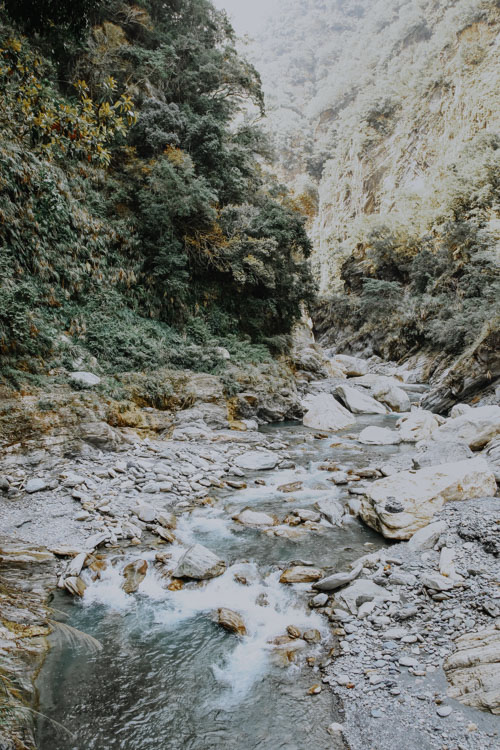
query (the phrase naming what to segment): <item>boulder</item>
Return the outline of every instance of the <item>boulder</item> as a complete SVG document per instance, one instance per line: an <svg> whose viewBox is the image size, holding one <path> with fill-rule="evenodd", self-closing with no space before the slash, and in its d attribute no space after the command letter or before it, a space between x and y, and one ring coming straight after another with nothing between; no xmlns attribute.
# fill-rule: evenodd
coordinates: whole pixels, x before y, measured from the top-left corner
<svg viewBox="0 0 500 750"><path fill-rule="evenodd" d="M422 409L415 409L408 415L401 418L397 423L402 442L417 442L423 440L428 440L438 428L443 421L440 417Z"/></svg>
<svg viewBox="0 0 500 750"><path fill-rule="evenodd" d="M444 661L444 670L449 684L448 695L466 705L488 711L496 715L500 715L500 630L492 628L476 632L467 633L454 640L457 650Z"/></svg>
<svg viewBox="0 0 500 750"><path fill-rule="evenodd" d="M336 394L353 414L387 414L387 408L370 396L360 390L347 386L341 385L336 388Z"/></svg>
<svg viewBox="0 0 500 750"><path fill-rule="evenodd" d="M267 527L276 525L278 521L276 517L264 512L254 511L248 508L246 508L232 518L234 520L243 525L253 527Z"/></svg>
<svg viewBox="0 0 500 750"><path fill-rule="evenodd" d="M68 592L75 596L82 597L87 587L83 580L78 576L73 576L71 577L65 578L63 586Z"/></svg>
<svg viewBox="0 0 500 750"><path fill-rule="evenodd" d="M239 456L234 460L234 464L239 468L244 470L253 471L270 470L275 468L279 461L279 456L269 451L260 451L256 450L246 452Z"/></svg>
<svg viewBox="0 0 500 750"><path fill-rule="evenodd" d="M439 442L432 439L420 445L418 452L413 459L413 466L418 469L426 467L465 460L473 457L473 453L465 442L461 441Z"/></svg>
<svg viewBox="0 0 500 750"><path fill-rule="evenodd" d="M397 445L402 441L399 432L385 428L373 426L363 429L358 438L359 442L366 445Z"/></svg>
<svg viewBox="0 0 500 750"><path fill-rule="evenodd" d="M445 521L439 521L430 524L419 530L414 534L408 542L408 549L412 551L422 550L421 551L432 549L440 538L440 536L446 532L448 527Z"/></svg>
<svg viewBox="0 0 500 750"><path fill-rule="evenodd" d="M340 430L355 424L355 420L351 413L346 409L329 394L323 393L312 397L308 400L307 411L303 418L303 425L320 430L334 431Z"/></svg>
<svg viewBox="0 0 500 750"><path fill-rule="evenodd" d="M463 415L470 411L472 407L469 404L459 403L452 407L449 417L453 419Z"/></svg>
<svg viewBox="0 0 500 750"><path fill-rule="evenodd" d="M329 498L327 499L323 499L316 501L314 506L318 511L322 515L333 525L341 525L344 512L342 504L336 498Z"/></svg>
<svg viewBox="0 0 500 750"><path fill-rule="evenodd" d="M367 602L372 602L381 603L386 601L399 602L399 595L390 592L368 579L358 579L352 583L345 589L334 595L337 602L344 605L352 614L357 614L358 608Z"/></svg>
<svg viewBox="0 0 500 750"><path fill-rule="evenodd" d="M358 563L351 572L345 572L337 573L322 579L313 584L313 588L314 588L320 591L333 591L353 581L361 572L363 567L362 563Z"/></svg>
<svg viewBox="0 0 500 750"><path fill-rule="evenodd" d="M38 478L33 478L28 480L25 487L25 491L30 494L37 492L42 491L48 488L49 484L46 479Z"/></svg>
<svg viewBox="0 0 500 750"><path fill-rule="evenodd" d="M436 513L441 510L445 502L472 499L496 494L496 481L484 458L479 457L458 462L429 467L416 471L406 471L373 482L366 490L366 494L362 497L360 515L365 522L388 538L403 540L410 539L414 533L428 524Z"/></svg>
<svg viewBox="0 0 500 750"><path fill-rule="evenodd" d="M138 518L145 523L150 523L154 522L157 516L157 512L154 507L146 503L142 503L135 508L134 511Z"/></svg>
<svg viewBox="0 0 500 750"><path fill-rule="evenodd" d="M241 615L234 611L226 608L219 608L215 613L214 620L222 627L229 632L237 635L244 636L247 634L247 629Z"/></svg>
<svg viewBox="0 0 500 750"><path fill-rule="evenodd" d="M330 359L333 365L343 370L348 377L362 376L368 374L368 362L357 357L346 355L337 355Z"/></svg>
<svg viewBox="0 0 500 750"><path fill-rule="evenodd" d="M405 391L401 388L394 385L387 385L377 384L372 390L373 397L390 408L393 412L401 413L410 411L411 405L409 397Z"/></svg>
<svg viewBox="0 0 500 750"><path fill-rule="evenodd" d="M135 560L124 567L123 571L124 583L122 584L122 588L127 594L135 593L146 576L148 565L147 561L143 560Z"/></svg>
<svg viewBox="0 0 500 750"><path fill-rule="evenodd" d="M173 574L173 578L190 578L198 580L204 580L220 576L226 571L226 563L207 548L199 544L195 544L187 549L179 560L176 568Z"/></svg>
<svg viewBox="0 0 500 750"><path fill-rule="evenodd" d="M483 454L495 476L497 483L500 483L500 438L495 438L488 443L484 449Z"/></svg>
<svg viewBox="0 0 500 750"><path fill-rule="evenodd" d="M468 410L460 416L448 420L433 433L433 440L440 441L460 440L466 442L469 447L476 450L483 448L488 442L500 434L500 406L484 406Z"/></svg>
<svg viewBox="0 0 500 750"><path fill-rule="evenodd" d="M83 371L78 371L70 373L70 379L74 382L84 386L88 386L89 387L99 385L101 381L100 377L92 373Z"/></svg>
<svg viewBox="0 0 500 750"><path fill-rule="evenodd" d="M323 571L314 567L302 566L294 566L283 571L280 578L280 582L288 584L295 583L305 583L317 581L323 577Z"/></svg>

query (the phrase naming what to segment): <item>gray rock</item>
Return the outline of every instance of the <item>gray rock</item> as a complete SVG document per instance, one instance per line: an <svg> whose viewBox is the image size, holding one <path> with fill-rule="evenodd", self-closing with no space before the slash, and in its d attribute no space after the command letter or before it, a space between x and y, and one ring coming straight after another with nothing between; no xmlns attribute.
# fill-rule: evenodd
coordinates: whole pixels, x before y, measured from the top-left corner
<svg viewBox="0 0 500 750"><path fill-rule="evenodd" d="M154 522L157 516L157 512L155 508L148 504L142 503L134 509L134 511L138 518L145 523L150 523Z"/></svg>
<svg viewBox="0 0 500 750"><path fill-rule="evenodd" d="M416 469L464 460L472 458L473 454L467 444L463 441L437 442L430 439L420 446L419 451L413 458L413 464Z"/></svg>
<svg viewBox="0 0 500 750"><path fill-rule="evenodd" d="M341 521L344 511L341 503L334 498L317 500L314 507L333 525L341 525ZM347 474L346 476L346 482L347 480Z"/></svg>
<svg viewBox="0 0 500 750"><path fill-rule="evenodd" d="M362 563L358 563L353 569L352 571L343 573L337 573L322 579L314 584L313 588L322 591L333 591L338 589L354 580L361 572L362 568Z"/></svg>
<svg viewBox="0 0 500 750"><path fill-rule="evenodd" d="M28 480L25 487L25 491L30 494L47 489L50 483L46 480L41 478L35 478Z"/></svg>
<svg viewBox="0 0 500 750"><path fill-rule="evenodd" d="M207 548L199 544L195 544L187 549L180 559L173 575L178 578L190 578L198 580L204 580L220 576L226 571L226 563Z"/></svg>
<svg viewBox="0 0 500 750"><path fill-rule="evenodd" d="M99 377L92 373L83 371L79 371L70 373L70 379L74 382L87 386L92 386L99 385L101 381Z"/></svg>
<svg viewBox="0 0 500 750"><path fill-rule="evenodd" d="M441 535L447 531L448 526L445 521L439 521L430 524L416 532L408 542L408 549L414 552L414 551L432 549L435 545Z"/></svg>
<svg viewBox="0 0 500 750"><path fill-rule="evenodd" d="M279 456L276 455L268 451L259 451L249 451L241 455L234 460L235 465L240 468L251 471L271 470L275 468L279 461Z"/></svg>

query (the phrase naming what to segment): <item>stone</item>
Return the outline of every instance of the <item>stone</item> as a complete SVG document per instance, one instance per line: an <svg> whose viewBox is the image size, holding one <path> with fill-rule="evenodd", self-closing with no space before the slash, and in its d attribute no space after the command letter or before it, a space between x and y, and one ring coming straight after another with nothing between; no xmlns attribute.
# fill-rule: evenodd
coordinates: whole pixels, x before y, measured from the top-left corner
<svg viewBox="0 0 500 750"><path fill-rule="evenodd" d="M152 531L162 539L168 543L173 543L177 539L170 529L164 527L158 524L153 527Z"/></svg>
<svg viewBox="0 0 500 750"><path fill-rule="evenodd" d="M63 587L70 593L75 596L82 597L87 587L83 580L79 577L74 577L69 577L64 579Z"/></svg>
<svg viewBox="0 0 500 750"><path fill-rule="evenodd" d="M452 712L452 708L449 706L439 706L436 710L437 715L443 718L448 717Z"/></svg>
<svg viewBox="0 0 500 750"><path fill-rule="evenodd" d="M482 407L472 408L456 418L447 420L446 423L433 433L433 440L440 441L460 440L465 442L471 449L476 450L480 449L500 433L500 406L484 406Z"/></svg>
<svg viewBox="0 0 500 750"><path fill-rule="evenodd" d="M340 526L342 523L342 519L344 512L342 504L334 498L327 499L322 499L315 502L314 506L318 511L328 522L335 526L336 525Z"/></svg>
<svg viewBox="0 0 500 750"><path fill-rule="evenodd" d="M150 505L146 503L142 503L134 509L134 513L136 514L139 519L145 523L152 523L156 520L157 512L155 508Z"/></svg>
<svg viewBox="0 0 500 750"><path fill-rule="evenodd" d="M234 460L234 464L238 467L245 470L253 471L270 470L275 468L279 461L279 457L269 451L259 451L249 451L239 456Z"/></svg>
<svg viewBox="0 0 500 750"><path fill-rule="evenodd" d="M357 614L358 608L364 603L368 601L373 601L381 603L386 601L399 602L399 596L390 592L368 579L357 579L345 589L337 593L335 598L339 603L343 603L352 614Z"/></svg>
<svg viewBox="0 0 500 750"><path fill-rule="evenodd" d="M233 517L234 520L243 525L253 527L258 527L262 526L267 527L277 525L278 521L276 517L264 512L254 511L249 508L248 507Z"/></svg>
<svg viewBox="0 0 500 750"><path fill-rule="evenodd" d="M335 393L343 402L350 411L355 414L387 414L387 408L381 403L365 393L352 387L341 385L336 388Z"/></svg>
<svg viewBox="0 0 500 750"><path fill-rule="evenodd" d="M467 633L454 640L457 650L446 659L443 666L449 684L448 695L466 705L500 715L500 630L496 628L490 628L476 632Z"/></svg>
<svg viewBox="0 0 500 750"><path fill-rule="evenodd" d="M396 445L401 443L401 436L397 431L386 428L374 426L369 426L362 430L358 438L358 441L366 445Z"/></svg>
<svg viewBox="0 0 500 750"><path fill-rule="evenodd" d="M432 439L420 445L418 452L413 459L413 464L416 469L464 460L474 457L473 453L464 441L460 441L438 442Z"/></svg>
<svg viewBox="0 0 500 750"><path fill-rule="evenodd" d="M71 372L69 377L71 381L78 383L82 385L91 387L92 386L99 385L101 382L101 378L94 374L89 372L81 371Z"/></svg>
<svg viewBox="0 0 500 750"><path fill-rule="evenodd" d="M301 631L296 627L292 625L288 625L286 629L288 634L291 638L296 639L301 637Z"/></svg>
<svg viewBox="0 0 500 750"><path fill-rule="evenodd" d="M302 566L294 566L283 571L280 577L280 583L290 584L295 583L304 583L317 581L323 577L323 571L314 567Z"/></svg>
<svg viewBox="0 0 500 750"><path fill-rule="evenodd" d="M418 442L422 440L428 440L439 427L442 419L430 412L422 409L415 409L408 415L401 418L397 423L402 442Z"/></svg>
<svg viewBox="0 0 500 750"><path fill-rule="evenodd" d="M218 608L215 614L215 621L222 627L229 632L238 635L243 636L247 635L247 630L244 622L240 614L230 609L224 608Z"/></svg>
<svg viewBox="0 0 500 750"><path fill-rule="evenodd" d="M292 514L296 515L300 520L300 521L305 522L309 521L314 523L318 523L321 519L320 514L310 510L306 509L295 509Z"/></svg>
<svg viewBox="0 0 500 750"><path fill-rule="evenodd" d="M207 548L199 544L195 544L188 548L181 557L173 574L173 578L190 578L198 580L204 580L220 576L226 571L226 563Z"/></svg>
<svg viewBox="0 0 500 750"><path fill-rule="evenodd" d="M428 588L441 592L444 591L448 591L452 589L454 584L450 579L445 577L438 573L425 573L421 578L421 583Z"/></svg>
<svg viewBox="0 0 500 750"><path fill-rule="evenodd" d="M87 552L82 552L77 555L69 562L65 571L65 577L78 577L83 569L87 556Z"/></svg>
<svg viewBox="0 0 500 750"><path fill-rule="evenodd" d="M470 405L463 403L458 403L460 404L455 404L452 408L450 412L450 418L454 419L465 414L470 411L472 407Z"/></svg>
<svg viewBox="0 0 500 750"><path fill-rule="evenodd" d="M385 384L377 383L372 389L372 394L374 398L387 406L393 411L399 413L409 412L411 408L411 404L410 399L406 392L396 385L390 384Z"/></svg>
<svg viewBox="0 0 500 750"><path fill-rule="evenodd" d="M302 488L303 484L300 480L295 482L290 483L283 485L277 487L278 491L286 493L290 493L300 491Z"/></svg>
<svg viewBox="0 0 500 750"><path fill-rule="evenodd" d="M439 570L441 575L450 578L455 578L456 573L454 559L455 561L455 551L453 548L443 547L440 553Z"/></svg>
<svg viewBox="0 0 500 750"><path fill-rule="evenodd" d="M27 481L25 488L25 491L30 494L41 491L46 490L50 483L46 480L41 478L33 478Z"/></svg>
<svg viewBox="0 0 500 750"><path fill-rule="evenodd" d="M365 376L368 372L368 365L367 361L357 357L346 355L336 355L330 359L333 365L339 367L348 377Z"/></svg>
<svg viewBox="0 0 500 750"><path fill-rule="evenodd" d="M146 576L148 565L147 561L138 559L126 565L123 570L124 583L122 584L122 588L127 594L135 593Z"/></svg>
<svg viewBox="0 0 500 750"><path fill-rule="evenodd" d="M337 573L322 579L313 584L313 589L314 588L320 591L333 591L351 582L360 574L363 567L362 563L358 563L350 572L342 573Z"/></svg>
<svg viewBox="0 0 500 750"><path fill-rule="evenodd" d="M446 532L448 527L446 521L437 521L426 526L415 533L408 542L408 549L412 551L425 550L432 549L437 542L440 536Z"/></svg>
<svg viewBox="0 0 500 750"><path fill-rule="evenodd" d="M90 552L92 551L106 542L110 539L110 533L106 531L102 532L99 532L89 537L85 540L85 549Z"/></svg>
<svg viewBox="0 0 500 750"><path fill-rule="evenodd" d="M331 431L340 430L355 424L355 419L352 414L333 398L332 394L322 393L309 399L307 405L307 411L303 418L303 425L316 429Z"/></svg>
<svg viewBox="0 0 500 750"><path fill-rule="evenodd" d="M316 629L309 629L303 633L302 638L308 643L316 644L321 642L321 636L320 632Z"/></svg>
<svg viewBox="0 0 500 750"><path fill-rule="evenodd" d="M494 495L496 491L496 481L484 458L479 457L459 462L424 468L417 471L402 472L376 481L366 488L366 493L361 500L360 516L370 526L388 538L403 540L410 539L415 532L427 525L446 502L472 499Z"/></svg>
<svg viewBox="0 0 500 750"><path fill-rule="evenodd" d="M170 529L175 529L177 524L177 520L176 516L172 513L167 512L163 511L157 515L156 519L158 524L159 524L165 528Z"/></svg>
<svg viewBox="0 0 500 750"><path fill-rule="evenodd" d="M314 608L324 607L327 604L328 600L328 595L325 593L320 593L313 597L310 601L310 606Z"/></svg>

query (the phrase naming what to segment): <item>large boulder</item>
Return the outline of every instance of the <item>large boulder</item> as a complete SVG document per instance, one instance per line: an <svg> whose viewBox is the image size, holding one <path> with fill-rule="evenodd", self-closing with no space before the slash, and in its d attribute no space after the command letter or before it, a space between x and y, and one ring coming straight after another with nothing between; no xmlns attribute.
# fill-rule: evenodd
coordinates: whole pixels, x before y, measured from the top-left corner
<svg viewBox="0 0 500 750"><path fill-rule="evenodd" d="M393 412L401 413L410 411L411 406L410 399L406 392L399 387L394 385L382 384L378 384L373 387L372 392L373 397L390 408Z"/></svg>
<svg viewBox="0 0 500 750"><path fill-rule="evenodd" d="M387 408L370 396L360 390L345 385L341 385L336 388L336 394L343 402L352 413L359 414L387 414Z"/></svg>
<svg viewBox="0 0 500 750"><path fill-rule="evenodd" d="M493 472L498 483L500 483L500 436L490 441L486 446L483 452L483 454Z"/></svg>
<svg viewBox="0 0 500 750"><path fill-rule="evenodd" d="M477 632L467 633L456 639L455 643L457 650L447 658L444 664L445 673L449 683L448 695L466 705L489 711L496 715L500 715L500 630L493 628Z"/></svg>
<svg viewBox="0 0 500 750"><path fill-rule="evenodd" d="M341 525L344 512L343 505L335 498L324 498L315 502L315 508L325 517L327 521L333 525Z"/></svg>
<svg viewBox="0 0 500 750"><path fill-rule="evenodd" d="M362 430L358 438L359 442L366 445L396 445L402 442L399 432L386 428L374 426L370 426Z"/></svg>
<svg viewBox="0 0 500 750"><path fill-rule="evenodd" d="M361 500L360 515L367 524L381 533L387 538L403 540L410 539L415 532L427 525L446 502L462 500L494 495L496 491L496 480L486 461L479 457L458 462L429 467L416 471L406 471L373 482L367 489Z"/></svg>
<svg viewBox="0 0 500 750"><path fill-rule="evenodd" d="M214 614L214 620L222 627L229 632L237 635L244 636L248 633L244 622L240 614L232 610L225 608L219 608Z"/></svg>
<svg viewBox="0 0 500 750"><path fill-rule="evenodd" d="M421 409L415 409L410 414L399 419L397 426L399 430L402 442L417 442L430 439L433 434L443 422L443 418L433 414L431 412Z"/></svg>
<svg viewBox="0 0 500 750"><path fill-rule="evenodd" d="M433 433L433 439L439 441L462 440L467 443L471 449L480 449L496 436L500 434L500 406L484 406L468 410L459 416L449 420Z"/></svg>
<svg viewBox="0 0 500 750"><path fill-rule="evenodd" d="M207 548L199 544L195 544L187 549L179 560L173 576L177 578L189 578L199 580L203 580L213 578L222 575L226 569L226 563Z"/></svg>
<svg viewBox="0 0 500 750"><path fill-rule="evenodd" d="M283 571L280 577L280 582L289 584L294 583L305 583L317 581L323 577L323 570L317 568L298 565L300 566L294 566Z"/></svg>
<svg viewBox="0 0 500 750"><path fill-rule="evenodd" d="M270 470L275 468L279 461L279 456L269 451L256 451L249 451L241 455L234 460L234 463L238 468L250 471Z"/></svg>
<svg viewBox="0 0 500 750"><path fill-rule="evenodd" d="M310 427L320 430L334 431L343 429L355 424L355 417L337 401L330 394L322 393L310 398L307 403L307 411L303 418L304 425Z"/></svg>
<svg viewBox="0 0 500 750"><path fill-rule="evenodd" d="M345 355L336 355L331 360L334 366L339 367L343 370L348 377L362 376L368 374L368 362L357 357Z"/></svg>
<svg viewBox="0 0 500 750"><path fill-rule="evenodd" d="M420 445L417 453L413 459L414 467L418 469L426 467L465 460L473 457L474 455L466 443L462 441L438 442L431 439Z"/></svg>
<svg viewBox="0 0 500 750"><path fill-rule="evenodd" d="M135 593L146 576L148 565L147 561L139 559L127 564L123 570L124 581L122 585L123 590L127 593Z"/></svg>
<svg viewBox="0 0 500 750"><path fill-rule="evenodd" d="M372 601L379 603L387 601L397 602L399 599L399 595L395 594L380 586L368 579L358 579L352 583L346 588L336 594L335 599L338 604L342 605L350 612L355 615L362 604Z"/></svg>
<svg viewBox="0 0 500 750"><path fill-rule="evenodd" d="M256 511L246 508L232 518L234 520L243 525L253 527L267 527L276 525L278 522L276 517L261 511Z"/></svg>

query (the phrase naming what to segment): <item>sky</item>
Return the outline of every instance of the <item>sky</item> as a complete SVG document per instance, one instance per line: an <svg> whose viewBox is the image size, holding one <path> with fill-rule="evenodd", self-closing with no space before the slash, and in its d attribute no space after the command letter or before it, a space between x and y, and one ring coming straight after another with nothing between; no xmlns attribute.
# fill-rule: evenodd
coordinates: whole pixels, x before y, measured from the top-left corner
<svg viewBox="0 0 500 750"><path fill-rule="evenodd" d="M274 8L279 0L213 0L214 5L219 8L227 10L237 34L241 36L247 34L251 35L257 31L266 17Z"/></svg>

